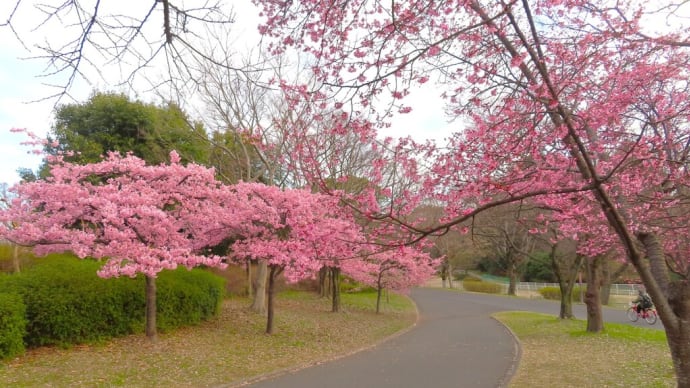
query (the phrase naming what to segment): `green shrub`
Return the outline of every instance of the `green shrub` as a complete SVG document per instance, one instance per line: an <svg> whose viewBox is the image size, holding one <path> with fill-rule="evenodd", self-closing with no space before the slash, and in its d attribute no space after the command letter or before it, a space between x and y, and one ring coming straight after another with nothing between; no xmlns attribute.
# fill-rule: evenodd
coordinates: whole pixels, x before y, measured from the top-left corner
<svg viewBox="0 0 690 388"><path fill-rule="evenodd" d="M376 288L356 281L348 277L344 277L340 283L340 289L341 293L365 293L376 292Z"/></svg>
<svg viewBox="0 0 690 388"><path fill-rule="evenodd" d="M198 270L189 271L185 268L179 268L175 271L165 271L160 274L157 281L157 327L163 331L169 330L180 326L197 324L214 316L219 312L225 291L225 280L209 272Z"/></svg>
<svg viewBox="0 0 690 388"><path fill-rule="evenodd" d="M545 299L554 300L561 300L561 292L559 287L543 287L538 290L539 294ZM572 301L579 301L580 297L580 287L574 287L572 291L571 298Z"/></svg>
<svg viewBox="0 0 690 388"><path fill-rule="evenodd" d="M80 260L67 255L50 255L29 270L0 278L0 289L13 291L21 295L26 306L27 327L24 341L27 346L32 347L47 345L67 345L104 340L110 338L143 331L145 316L145 277L104 279L96 275L101 263L90 260ZM184 269L176 271L164 271L157 282L158 289L157 304L159 313L157 322L160 329L165 330L189 324L194 324L217 313L223 294L224 280L202 270L189 271Z"/></svg>
<svg viewBox="0 0 690 388"><path fill-rule="evenodd" d="M489 293L498 294L503 292L503 288L502 284L481 281L481 280L469 278L465 278L463 281L463 286L464 290L468 291L485 293Z"/></svg>
<svg viewBox="0 0 690 388"><path fill-rule="evenodd" d="M0 359L7 359L22 354L25 350L23 338L26 332L26 317L25 319L26 308L20 295L7 293L0 293Z"/></svg>
<svg viewBox="0 0 690 388"><path fill-rule="evenodd" d="M553 283L558 281L553 270L551 257L549 252L539 251L534 253L531 259L526 264L522 276L522 280L526 282L544 282Z"/></svg>
<svg viewBox="0 0 690 388"><path fill-rule="evenodd" d="M7 287L22 295L27 311L27 335L25 339L27 346L32 347L47 345L65 345L95 341L131 333L143 329L143 317L144 299L142 295L143 286L137 284L131 279L101 279L95 274L100 267L100 263L88 260L81 261L66 255L52 255L43 259L29 270L9 276Z"/></svg>
<svg viewBox="0 0 690 388"><path fill-rule="evenodd" d="M538 290L539 294L545 299L554 300L560 300L561 296L560 288L556 287L552 287L548 286L550 287L543 287Z"/></svg>

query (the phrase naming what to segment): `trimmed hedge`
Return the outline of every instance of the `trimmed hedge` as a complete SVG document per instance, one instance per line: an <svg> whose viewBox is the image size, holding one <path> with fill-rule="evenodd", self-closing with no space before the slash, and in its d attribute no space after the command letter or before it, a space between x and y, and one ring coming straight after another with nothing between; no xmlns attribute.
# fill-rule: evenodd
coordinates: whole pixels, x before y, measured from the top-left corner
<svg viewBox="0 0 690 388"><path fill-rule="evenodd" d="M464 290L474 292L488 293L499 294L503 292L503 288L501 284L489 282L485 282L477 279L471 278L465 278L462 283Z"/></svg>
<svg viewBox="0 0 690 388"><path fill-rule="evenodd" d="M23 338L26 331L26 320L25 316L26 308L20 295L7 293L0 293L0 359L8 359L24 353L25 349Z"/></svg>
<svg viewBox="0 0 690 388"><path fill-rule="evenodd" d="M101 341L110 338L143 331L145 318L145 277L105 279L99 278L96 274L102 263L90 260L81 260L65 255L50 255L29 270L0 278L0 288L21 295L26 307L27 326L24 341L28 347L51 345L67 346L73 344ZM200 320L207 319L217 313L224 293L224 280L203 270L187 270L183 268L174 271L165 271L157 278L157 326L162 331L186 325L197 324Z"/></svg>
<svg viewBox="0 0 690 388"><path fill-rule="evenodd" d="M539 294L545 299L554 300L561 300L561 292L559 287L544 287L538 290ZM572 291L571 298L572 301L579 301L580 295L580 287L574 287Z"/></svg>
<svg viewBox="0 0 690 388"><path fill-rule="evenodd" d="M206 271L196 269L191 271L184 268L179 268L174 271L165 271L160 274L157 280L157 329L164 331L187 325L194 325L211 318L219 312L225 291L225 279ZM140 285L144 287L143 280Z"/></svg>

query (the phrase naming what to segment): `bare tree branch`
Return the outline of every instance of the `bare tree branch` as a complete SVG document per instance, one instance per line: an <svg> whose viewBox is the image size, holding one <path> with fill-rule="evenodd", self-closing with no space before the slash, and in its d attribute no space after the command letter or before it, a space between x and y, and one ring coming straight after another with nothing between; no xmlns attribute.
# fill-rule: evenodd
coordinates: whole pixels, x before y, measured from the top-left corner
<svg viewBox="0 0 690 388"><path fill-rule="evenodd" d="M232 25L234 21L233 8L223 6L220 0L198 0L194 1L168 0L148 0L149 3L132 8L114 3L95 0L15 0L14 5L3 18L0 28L8 28L17 41L28 51L35 50L26 59L35 59L45 61L47 66L41 76L47 80L46 85L57 89L56 93L41 97L37 100L54 99L56 104L70 92L78 81L92 83L96 78L109 84L133 85L136 78L146 78L151 85L162 83L172 84L189 80L191 72L188 64L201 61L208 61L216 66L229 66L227 62L197 48L204 38L203 33L211 26ZM157 66L165 67L165 81L152 81L153 77L145 71ZM103 73L105 65L115 65L122 76L114 81L112 75ZM30 30L17 28L28 20L40 20ZM43 42L32 42L32 34L42 34L46 36Z"/></svg>

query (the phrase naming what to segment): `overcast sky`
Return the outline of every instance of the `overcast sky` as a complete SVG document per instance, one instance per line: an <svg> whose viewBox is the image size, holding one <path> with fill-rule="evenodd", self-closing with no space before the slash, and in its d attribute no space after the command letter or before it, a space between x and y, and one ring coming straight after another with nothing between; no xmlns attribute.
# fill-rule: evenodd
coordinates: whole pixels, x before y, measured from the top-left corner
<svg viewBox="0 0 690 388"><path fill-rule="evenodd" d="M27 139L24 134L11 133L10 128L25 128L35 133L44 135L50 127L53 102L48 101L28 103L48 95L49 89L42 85L42 81L36 76L42 73L43 65L36 61L25 61L18 59L27 55L25 51L12 44L12 36L5 30L0 29L0 86L0 141L0 182L13 183L19 179L15 171L20 167L35 168L40 162L40 158L34 155L27 154L28 148L19 144Z"/></svg>
<svg viewBox="0 0 690 388"><path fill-rule="evenodd" d="M11 128L24 128L38 135L45 136L51 128L55 100L36 101L55 93L55 89L45 85L45 83L57 83L60 79L40 77L45 71L45 62L34 59L22 59L38 54L29 52L16 40L8 28L0 28L0 102L0 182L12 184L18 182L17 168L24 167L35 169L40 163L40 157L28 153L30 148L19 144L26 139L26 135L9 132ZM381 135L394 136L412 134L418 141L430 137L441 139L447 135L449 126L443 113L442 104L437 95L438 91L433 85L427 84L426 89L413 93L405 104L413 106L413 112L394 122L394 126ZM97 78L91 78L91 84L82 81L78 82L69 91L72 98L80 102L85 101L94 90L105 91L122 91L134 96L135 92L116 87L121 80L120 75L113 70L111 77L106 73L105 79L112 80L112 84ZM233 27L233 32L250 35L255 33L257 21L256 12L252 5L244 4L245 9L235 9L237 25ZM30 48L33 42L39 42L61 32L59 28L43 28L37 32L30 32L31 23L14 23L24 29L20 34ZM14 1L3 0L0 5L0 17L6 17L8 5ZM30 8L24 10L20 20L31 19ZM128 0L116 3L130 7L134 4L133 0ZM250 41L243 34L242 45ZM69 99L62 99L63 104L74 101ZM30 6L31 2L22 2L24 7ZM149 3L138 0L135 4Z"/></svg>

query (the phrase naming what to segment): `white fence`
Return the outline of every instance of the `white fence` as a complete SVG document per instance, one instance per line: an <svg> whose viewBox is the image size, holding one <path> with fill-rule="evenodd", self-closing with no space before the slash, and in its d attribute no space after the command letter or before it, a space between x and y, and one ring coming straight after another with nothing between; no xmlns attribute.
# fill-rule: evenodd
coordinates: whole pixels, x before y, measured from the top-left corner
<svg viewBox="0 0 690 388"><path fill-rule="evenodd" d="M639 285L633 284L611 284L610 295L625 296L637 296L639 287ZM530 292L538 292L539 289L546 287L553 287L558 288L560 284L556 283L528 282L519 282L517 285L517 291ZM508 287L509 286L505 278L501 278L480 274L473 271L468 271L467 275L486 281L497 283L503 286L503 291L507 293ZM586 288L586 282L581 285Z"/></svg>
<svg viewBox="0 0 690 388"><path fill-rule="evenodd" d="M632 296L636 296L638 292L639 285L631 284L611 284L611 295ZM549 283L527 282L521 282L517 284L517 290L522 291L537 291L542 288L547 287L554 287L558 288L560 286L556 283ZM506 290L508 286L506 283Z"/></svg>

